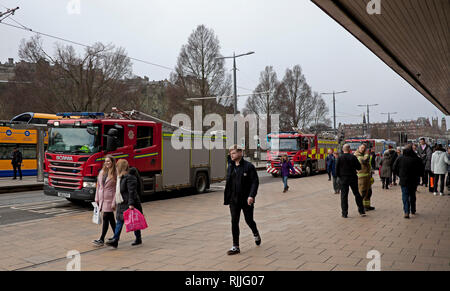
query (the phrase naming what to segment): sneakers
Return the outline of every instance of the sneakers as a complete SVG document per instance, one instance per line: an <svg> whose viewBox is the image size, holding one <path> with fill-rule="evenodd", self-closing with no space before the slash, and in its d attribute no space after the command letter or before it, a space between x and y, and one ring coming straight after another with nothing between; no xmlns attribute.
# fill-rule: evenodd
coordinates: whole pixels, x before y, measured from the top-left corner
<svg viewBox="0 0 450 291"><path fill-rule="evenodd" d="M375 207L369 206L370 207L366 207L365 210L366 211L370 211L375 210Z"/></svg>
<svg viewBox="0 0 450 291"><path fill-rule="evenodd" d="M366 215L366 213L360 213L360 214L361 217L365 217Z"/></svg>
<svg viewBox="0 0 450 291"><path fill-rule="evenodd" d="M434 196L437 196L439 194L436 192L434 192Z"/></svg>
<svg viewBox="0 0 450 291"><path fill-rule="evenodd" d="M103 246L104 245L104 241L99 239L97 240L92 241L92 243L96 246Z"/></svg>
<svg viewBox="0 0 450 291"><path fill-rule="evenodd" d="M258 247L261 243L261 238L259 234L254 236L255 240L255 243Z"/></svg>
<svg viewBox="0 0 450 291"><path fill-rule="evenodd" d="M440 196L444 196L444 192L443 194L441 191Z"/></svg>
<svg viewBox="0 0 450 291"><path fill-rule="evenodd" d="M240 251L239 247L234 246L229 250L227 251L227 255L232 255L239 254L240 252Z"/></svg>
<svg viewBox="0 0 450 291"><path fill-rule="evenodd" d="M410 218L409 214L405 214L404 217L405 219L409 219Z"/></svg>

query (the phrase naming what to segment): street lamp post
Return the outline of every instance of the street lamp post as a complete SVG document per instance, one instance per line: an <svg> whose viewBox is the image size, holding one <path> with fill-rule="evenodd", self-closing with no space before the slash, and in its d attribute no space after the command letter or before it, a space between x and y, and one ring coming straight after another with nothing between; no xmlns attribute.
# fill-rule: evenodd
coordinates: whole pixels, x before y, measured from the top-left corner
<svg viewBox="0 0 450 291"><path fill-rule="evenodd" d="M244 54L236 55L233 52L233 56L215 58L218 59L224 59L233 58L233 81L234 85L233 96L234 103L233 110L234 117L236 116L237 112L237 91L236 72L236 58L252 54L254 54L255 53L252 51ZM238 121L234 120L234 144L237 144L237 122Z"/></svg>
<svg viewBox="0 0 450 291"><path fill-rule="evenodd" d="M335 95L337 94L346 93L349 91L343 91L337 92L333 91L332 93L319 93L322 95L333 95L333 117L334 127L334 131L335 135L337 135L336 122L336 118L335 101Z"/></svg>

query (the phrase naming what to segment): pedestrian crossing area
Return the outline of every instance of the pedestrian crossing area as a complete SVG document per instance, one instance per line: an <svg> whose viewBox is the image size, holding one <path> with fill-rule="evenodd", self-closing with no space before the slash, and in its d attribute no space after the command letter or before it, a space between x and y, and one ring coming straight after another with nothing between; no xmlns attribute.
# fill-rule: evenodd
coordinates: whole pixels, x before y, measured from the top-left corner
<svg viewBox="0 0 450 291"><path fill-rule="evenodd" d="M74 205L68 202L51 202L53 203L37 204L33 204L13 206L10 208L16 210L28 211L34 213L42 214L50 216L62 216L72 214L82 213L90 210L80 206Z"/></svg>

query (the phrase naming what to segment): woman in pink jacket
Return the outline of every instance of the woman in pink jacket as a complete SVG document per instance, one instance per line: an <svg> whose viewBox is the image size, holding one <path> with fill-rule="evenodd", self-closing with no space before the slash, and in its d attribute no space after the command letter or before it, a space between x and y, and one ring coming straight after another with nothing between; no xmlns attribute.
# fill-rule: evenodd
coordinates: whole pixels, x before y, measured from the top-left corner
<svg viewBox="0 0 450 291"><path fill-rule="evenodd" d="M102 233L100 239L92 241L97 246L103 246L105 237L110 223L113 233L116 226L114 214L115 204L116 180L117 182L116 163L114 157L110 155L106 155L103 167L99 174L97 178L97 183L95 201L99 207L99 211L103 211L103 222Z"/></svg>

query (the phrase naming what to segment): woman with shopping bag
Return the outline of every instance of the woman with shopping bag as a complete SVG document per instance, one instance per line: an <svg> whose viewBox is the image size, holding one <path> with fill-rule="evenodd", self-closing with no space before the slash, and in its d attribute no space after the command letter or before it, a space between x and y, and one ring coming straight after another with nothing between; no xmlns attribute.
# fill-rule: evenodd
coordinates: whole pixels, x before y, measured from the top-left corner
<svg viewBox="0 0 450 291"><path fill-rule="evenodd" d="M116 198L117 207L116 218L117 218L115 231L113 239L107 242L106 245L111 246L117 249L120 236L124 223L124 212L129 209L132 210L138 209L141 213L143 212L138 193L138 179L133 175L129 173L130 169L127 160L121 159L117 161L116 167L118 179L120 179L120 183L117 187ZM140 230L133 231L137 239L132 243L132 246L138 245L142 244L141 234Z"/></svg>
<svg viewBox="0 0 450 291"><path fill-rule="evenodd" d="M99 174L97 178L97 182L95 200L99 217L98 218L102 217L103 223L101 236L98 240L94 240L92 243L97 246L103 246L105 237L108 230L108 226L110 225L114 233L116 226L114 215L115 203L116 181L117 177L115 160L113 156L107 155L104 162L103 167ZM98 224L101 224L100 219L99 219ZM99 215L102 213L102 216Z"/></svg>

